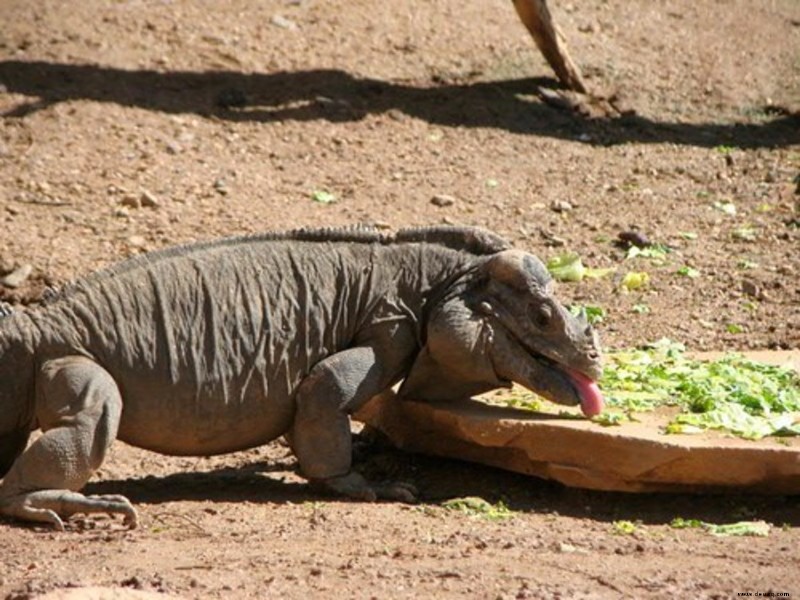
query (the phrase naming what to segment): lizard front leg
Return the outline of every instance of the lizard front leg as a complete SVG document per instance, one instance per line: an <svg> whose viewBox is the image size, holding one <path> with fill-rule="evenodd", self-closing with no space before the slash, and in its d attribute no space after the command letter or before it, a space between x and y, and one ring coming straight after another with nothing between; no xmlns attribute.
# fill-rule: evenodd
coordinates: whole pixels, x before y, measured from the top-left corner
<svg viewBox="0 0 800 600"><path fill-rule="evenodd" d="M296 398L296 414L289 439L303 474L313 483L319 484L339 494L371 501L381 498L412 502L415 498L416 491L412 486L401 483L376 484L368 482L363 476L352 470L352 440L349 415L392 383L392 375L380 364L372 347L356 347L337 353L318 363L300 385Z"/></svg>
<svg viewBox="0 0 800 600"><path fill-rule="evenodd" d="M0 514L24 520L49 523L62 531L64 527L62 520L76 513L96 513L123 514L127 525L135 528L137 521L136 511L123 495L86 496L78 492L102 462L109 447L116 437L122 410L122 401L118 387L109 373L94 361L79 355L45 361L37 377L36 418L44 433L16 460L0 485Z"/></svg>

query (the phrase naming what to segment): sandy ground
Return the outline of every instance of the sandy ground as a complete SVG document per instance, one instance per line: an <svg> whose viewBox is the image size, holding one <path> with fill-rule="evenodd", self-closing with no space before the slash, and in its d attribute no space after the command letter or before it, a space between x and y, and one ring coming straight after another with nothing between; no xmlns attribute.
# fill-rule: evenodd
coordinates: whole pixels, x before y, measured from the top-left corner
<svg viewBox="0 0 800 600"><path fill-rule="evenodd" d="M571 249L590 266L616 268L615 276L559 287L565 301L601 306L608 312L600 331L607 347L635 345L667 335L697 350L800 348L800 208L795 179L800 172L800 7L796 0L557 3L553 10L592 89L629 108L621 117L590 119L544 104L536 88L556 84L512 10L503 3L407 0L385 4L361 0L103 1L4 0L0 13L0 275L31 264L34 274L18 289L0 286L0 300L35 305L43 289L132 254L185 241L306 225L369 223L388 228L445 222L487 226L546 259ZM289 450L277 443L263 449L212 459L166 458L117 444L89 491L127 494L140 509L143 527L129 532L110 519L74 520L65 534L0 522L0 596L23 599L54 588L91 584L161 591L192 598L645 598L734 598L739 592L800 594L800 536L797 497L632 495L585 492L499 471L372 448L366 452L365 471L412 480L422 492L419 505L363 504L320 496L305 488ZM716 538L701 530L675 530L668 525L677 516L719 523L762 518L775 526L767 538ZM630 229L672 248L665 261L629 259L611 242ZM509 506L511 518L493 519L448 511L442 500L474 495ZM633 293L619 293L619 279L627 271L647 271L651 285ZM632 534L619 533L614 521L637 523ZM312 199L321 190L336 197L328 205ZM696 278L679 274L682 266L696 270Z"/></svg>

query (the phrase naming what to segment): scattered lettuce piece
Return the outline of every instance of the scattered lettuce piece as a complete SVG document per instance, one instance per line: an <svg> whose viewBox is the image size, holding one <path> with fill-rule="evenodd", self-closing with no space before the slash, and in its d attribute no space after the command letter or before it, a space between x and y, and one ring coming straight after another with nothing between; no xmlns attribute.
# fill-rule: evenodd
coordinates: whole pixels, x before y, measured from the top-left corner
<svg viewBox="0 0 800 600"><path fill-rule="evenodd" d="M481 517L492 520L499 520L511 518L514 514L502 501L492 504L480 497L471 496L469 497L457 498L446 501L442 503L443 507L449 510L457 511L472 516Z"/></svg>
<svg viewBox="0 0 800 600"><path fill-rule="evenodd" d="M618 412L605 411L593 417L592 416L592 421L606 427L611 426L619 426L626 418L625 414Z"/></svg>
<svg viewBox="0 0 800 600"><path fill-rule="evenodd" d="M650 307L646 304L640 303L638 304L634 304L631 309L632 312L640 314L646 314L651 312Z"/></svg>
<svg viewBox="0 0 800 600"><path fill-rule="evenodd" d="M727 431L745 439L757 439L772 435L800 435L800 374L789 368L758 363L737 354L728 354L717 360L703 361L686 358L684 345L664 339L645 349L609 352L600 385L609 407L617 407L626 412L648 411L661 406L677 406L680 412L667 427L666 433L693 433L710 429Z"/></svg>
<svg viewBox="0 0 800 600"><path fill-rule="evenodd" d="M769 535L771 527L770 524L764 521L744 521L735 523L718 525L710 524L704 524L708 531L713 535L721 537L726 536L752 536L765 537Z"/></svg>
<svg viewBox="0 0 800 600"><path fill-rule="evenodd" d="M680 517L675 517L670 523L670 527L677 529L692 528L702 528L705 524L703 521L695 519L684 519Z"/></svg>
<svg viewBox="0 0 800 600"><path fill-rule="evenodd" d="M621 289L625 292L640 289L645 287L649 284L650 278L648 272L630 272L625 274L621 282Z"/></svg>
<svg viewBox="0 0 800 600"><path fill-rule="evenodd" d="M619 520L613 522L613 533L620 535L631 535L636 532L637 528L636 524L628 520Z"/></svg>
<svg viewBox="0 0 800 600"><path fill-rule="evenodd" d="M690 278L696 278L700 276L700 272L696 269L692 267L688 266L681 266L676 272L678 275Z"/></svg>
<svg viewBox="0 0 800 600"><path fill-rule="evenodd" d="M312 193L311 197L313 201L324 204L330 204L336 202L337 199L335 195L329 192L321 190L317 190Z"/></svg>
<svg viewBox="0 0 800 600"><path fill-rule="evenodd" d="M662 263L666 262L666 256L672 251L669 247L662 244L652 244L652 245L641 248L637 246L632 246L627 250L626 259L630 259L638 257L646 258L658 262Z"/></svg>
<svg viewBox="0 0 800 600"><path fill-rule="evenodd" d="M572 315L578 317L583 315L590 324L594 324L601 323L605 318L607 313L603 307L591 305L573 305L568 309Z"/></svg>
<svg viewBox="0 0 800 600"><path fill-rule="evenodd" d="M730 216L736 216L737 212L736 206L730 201L725 201L723 202L717 201L713 203L713 208Z"/></svg>
<svg viewBox="0 0 800 600"><path fill-rule="evenodd" d="M680 232L679 234L681 238L685 239L686 240L694 240L698 238L698 234L693 232Z"/></svg>
<svg viewBox="0 0 800 600"><path fill-rule="evenodd" d="M752 242L758 240L758 234L757 230L753 227L749 226L742 226L731 231L731 236L734 240L748 242Z"/></svg>
<svg viewBox="0 0 800 600"><path fill-rule="evenodd" d="M670 527L677 529L694 528L702 528L712 535L721 537L726 536L758 536L765 537L769 535L771 527L770 524L764 521L744 521L727 524L714 524L695 519L685 519L677 517L670 522Z"/></svg>
<svg viewBox="0 0 800 600"><path fill-rule="evenodd" d="M582 262L581 257L576 253L565 253L554 257L549 260L546 265L549 272L556 280L566 282L578 282L586 278L600 278L612 273L615 269L594 269L585 267Z"/></svg>

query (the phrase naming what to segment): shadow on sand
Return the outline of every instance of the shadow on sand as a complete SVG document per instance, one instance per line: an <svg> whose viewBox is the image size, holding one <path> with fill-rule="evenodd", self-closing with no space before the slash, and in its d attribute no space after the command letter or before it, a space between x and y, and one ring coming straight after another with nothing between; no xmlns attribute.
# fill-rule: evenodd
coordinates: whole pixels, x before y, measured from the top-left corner
<svg viewBox="0 0 800 600"><path fill-rule="evenodd" d="M340 70L311 70L265 74L246 74L230 71L186 72L161 72L150 70L125 70L100 66L14 61L0 61L0 83L6 91L36 98L5 112L4 117L21 117L60 102L72 100L91 100L174 114L194 114L232 121L274 122L283 120L346 122L357 121L369 115L395 111L440 126L496 128L514 133L573 140L580 139L594 145L611 145L631 142L644 143L668 143L704 147L731 145L743 148L767 148L782 147L800 142L800 115L773 108L771 118L755 123L706 123L694 124L659 122L635 115L603 119L587 119L542 103L532 96L539 85L554 86L553 80L527 79L457 84L434 84L429 87L359 78Z"/></svg>

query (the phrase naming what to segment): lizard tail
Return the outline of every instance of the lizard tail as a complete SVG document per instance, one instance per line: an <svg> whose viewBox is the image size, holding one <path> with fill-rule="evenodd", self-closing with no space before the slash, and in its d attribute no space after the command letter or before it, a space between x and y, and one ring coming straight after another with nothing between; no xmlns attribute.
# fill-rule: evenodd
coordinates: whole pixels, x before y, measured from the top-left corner
<svg viewBox="0 0 800 600"><path fill-rule="evenodd" d="M14 431L0 435L0 480L4 477L10 469L13 463L26 447L30 432L26 429L19 429Z"/></svg>

